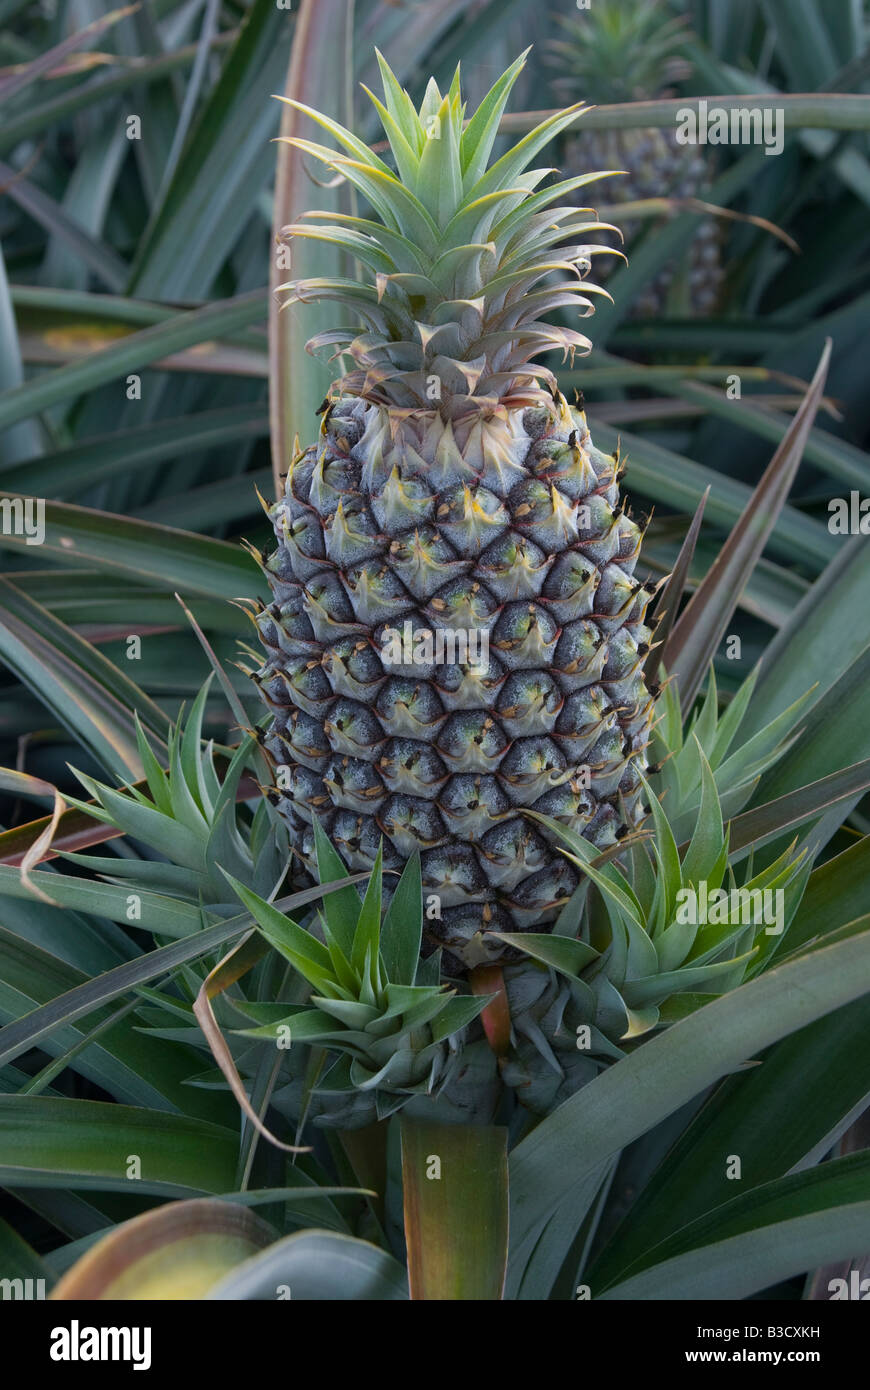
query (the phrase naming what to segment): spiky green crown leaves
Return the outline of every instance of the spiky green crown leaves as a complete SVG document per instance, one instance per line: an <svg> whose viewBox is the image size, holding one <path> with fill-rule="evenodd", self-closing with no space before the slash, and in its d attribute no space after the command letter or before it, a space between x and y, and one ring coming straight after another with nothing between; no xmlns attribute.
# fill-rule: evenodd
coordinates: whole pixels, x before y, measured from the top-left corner
<svg viewBox="0 0 870 1390"><path fill-rule="evenodd" d="M364 195L378 220L314 210L283 230L284 238L305 237L333 243L355 258L367 272L358 279L313 279L290 282L278 288L291 292L287 303L327 298L349 308L366 330L337 328L309 340L308 351L327 347L350 355L356 366L335 385L335 395L357 395L394 408L433 409L433 393L446 417L477 410L539 403L543 395L540 379L556 386L551 372L533 360L556 347L568 355L592 346L580 332L550 322L554 310L569 307L584 317L594 311L588 295L607 293L584 280L594 255L611 249L584 241L590 231L617 230L595 220L592 211L563 202L571 193L605 174L595 172L538 187L554 169L528 167L546 143L583 113L581 103L548 118L490 166L489 160L510 91L526 60L523 53L498 80L466 125L458 70L445 96L431 80L418 112L381 56L384 102L371 94L392 152L396 172L367 145L335 121L298 102L283 98L330 133L344 153L295 136L285 141L342 176Z"/></svg>

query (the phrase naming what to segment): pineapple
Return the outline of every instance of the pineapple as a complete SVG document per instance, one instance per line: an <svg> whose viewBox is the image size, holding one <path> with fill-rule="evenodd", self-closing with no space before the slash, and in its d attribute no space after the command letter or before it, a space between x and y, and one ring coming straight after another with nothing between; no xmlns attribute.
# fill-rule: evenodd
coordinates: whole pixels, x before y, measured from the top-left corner
<svg viewBox="0 0 870 1390"><path fill-rule="evenodd" d="M324 401L318 442L290 458L284 491L270 511L278 546L262 563L273 598L252 613L267 655L253 675L274 717L265 743L277 769L272 798L289 824L295 849L313 871L317 821L354 871L372 869L382 841L384 870L397 870L419 850L426 898L425 947L445 949L445 969L455 975L503 956L518 957L495 933L546 930L577 885L580 874L559 851L551 830L523 814L532 808L605 849L627 834L643 816L642 773L655 703L642 674L651 634L644 617L651 593L634 577L642 534L619 495L620 460L595 448L582 410L567 404L540 353L589 351L586 337L553 321L555 309L591 314L590 260L607 248L588 244L603 225L569 199L599 173L546 182L550 169L528 167L541 148L582 113L579 105L550 117L487 169L498 124L525 54L499 79L466 126L457 73L446 96L431 81L418 112L381 57L385 101L373 97L395 160L396 172L349 131L308 107L299 107L330 133L344 154L300 138L289 142L347 178L370 202L372 217L311 213L284 233L338 242L365 268L353 278L290 283L290 300L333 299L363 325L320 334L308 348L332 347L353 363Z"/></svg>
<svg viewBox="0 0 870 1390"><path fill-rule="evenodd" d="M682 20L672 17L662 0L609 0L570 18L555 16L566 37L549 41L549 59L561 72L552 85L562 101L581 99L595 105L648 100L665 95L674 81L685 78L692 69L678 54L687 36ZM710 161L695 148L678 144L674 130L656 128L578 132L566 140L565 167L621 169L625 176L612 185L614 202L625 203L664 197L682 199L702 196L711 179ZM718 300L722 278L719 237L714 221L707 217L700 222L681 275L668 266L638 299L632 309L639 317L657 314L670 304L679 312L712 313ZM623 228L628 240L643 224L626 221Z"/></svg>

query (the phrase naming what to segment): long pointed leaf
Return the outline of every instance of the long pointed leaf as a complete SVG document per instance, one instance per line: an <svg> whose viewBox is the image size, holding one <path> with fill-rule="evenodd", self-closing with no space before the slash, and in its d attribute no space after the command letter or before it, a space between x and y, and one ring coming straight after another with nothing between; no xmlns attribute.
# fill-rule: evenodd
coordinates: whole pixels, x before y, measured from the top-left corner
<svg viewBox="0 0 870 1390"><path fill-rule="evenodd" d="M282 314L275 291L287 278L287 267L273 254L270 270L270 410L273 465L276 495L280 494L281 478L291 458L295 436L314 435L313 414L331 383L334 372L305 352L305 342L317 333L336 326L336 314L327 302L322 308L294 306ZM349 58L353 10L346 0L302 0L298 15L285 96L339 117L349 115L349 101L345 84L351 69ZM318 188L307 175L304 158L285 142L278 147L274 208L274 242L284 226L298 222L316 192L317 206L329 211L345 211L340 190ZM340 275L343 265L339 250L316 242L294 243L292 249L293 279ZM299 135L307 119L294 107L283 103L280 133L283 140Z"/></svg>
<svg viewBox="0 0 870 1390"><path fill-rule="evenodd" d="M773 969L717 1000L678 1023L593 1080L546 1119L511 1154L511 1283L518 1283L543 1228L573 1191L589 1183L602 1163L764 1047L870 991L870 959L865 931ZM565 1231L564 1253L569 1249L576 1228Z"/></svg>
<svg viewBox="0 0 870 1390"><path fill-rule="evenodd" d="M803 445L812 423L823 391L832 344L828 339L806 398L755 491L749 508L730 536L713 567L678 621L664 650L663 659L667 669L678 680L683 710L690 709L752 569L760 557L781 508L785 502L801 460Z"/></svg>

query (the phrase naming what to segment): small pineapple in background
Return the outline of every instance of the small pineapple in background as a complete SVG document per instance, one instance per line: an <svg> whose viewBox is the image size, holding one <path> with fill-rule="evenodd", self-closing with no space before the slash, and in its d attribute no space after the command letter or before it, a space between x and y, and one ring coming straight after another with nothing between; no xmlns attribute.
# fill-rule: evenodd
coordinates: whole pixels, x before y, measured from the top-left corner
<svg viewBox="0 0 870 1390"><path fill-rule="evenodd" d="M684 23L660 0L596 0L590 8L570 17L554 15L566 37L548 41L549 60L559 72L552 85L560 100L598 105L621 104L667 96L673 84L689 75L691 68L678 53L688 35ZM594 169L623 170L626 174L608 185L607 200L621 204L654 198L702 198L712 176L710 157L693 146L679 144L674 129L585 130L580 129L565 136L565 173ZM684 267L667 267L635 302L634 313L640 317L661 313L666 306L678 313L710 314L715 307L723 278L718 230L713 218L700 221ZM627 242L647 224L627 220L621 225Z"/></svg>
<svg viewBox="0 0 870 1390"><path fill-rule="evenodd" d="M336 242L358 257L365 271L357 277L285 285L300 304L320 297L344 305L358 326L325 333L308 345L348 353L353 369L336 381L324 406L319 440L290 460L284 492L271 510L278 548L263 562L274 600L253 614L267 657L255 678L275 718L266 744L279 770L274 795L302 859L313 865L316 818L354 872L372 868L383 836L385 870L395 870L419 850L425 894L437 895L442 914L425 922L427 945L446 948L454 972L499 958L507 949L495 932L547 928L579 880L547 829L522 814L528 808L553 817L601 848L617 843L644 815L641 779L654 704L642 672L652 633L643 620L651 593L635 576L642 533L619 494L620 460L595 448L582 410L569 406L548 369L533 360L542 352L588 350L588 339L552 321L556 308L587 316L595 288L584 279L599 248L588 241L602 226L571 199L594 175L544 184L550 169L529 169L539 150L581 114L576 107L549 119L487 169L501 114L523 58L505 72L466 126L457 73L446 96L431 82L418 112L381 59L385 105L376 102L396 162L397 174L352 133L304 106L348 155L305 140L291 141L357 185L375 209L367 219L313 213L285 233Z"/></svg>

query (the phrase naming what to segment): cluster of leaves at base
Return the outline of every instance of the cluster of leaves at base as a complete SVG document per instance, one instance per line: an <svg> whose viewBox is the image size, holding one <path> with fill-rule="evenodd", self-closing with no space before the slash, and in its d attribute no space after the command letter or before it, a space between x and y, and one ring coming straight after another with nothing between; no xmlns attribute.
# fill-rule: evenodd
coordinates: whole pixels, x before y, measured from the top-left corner
<svg viewBox="0 0 870 1390"><path fill-rule="evenodd" d="M752 672L720 714L715 670L711 664L706 695L697 711L684 726L677 685L666 681L657 705L657 720L651 737L651 750L659 765L654 778L664 803L668 806L672 830L679 843L690 836L695 825L702 797L703 767L706 761L713 773L724 819L732 818L748 803L764 773L784 755L798 737L797 722L812 696L811 690L802 695L753 736L734 749L734 743L757 684L758 670Z"/></svg>
<svg viewBox="0 0 870 1390"><path fill-rule="evenodd" d="M324 896L320 912L323 941L238 882L230 881L266 939L313 989L307 1002L290 1007L285 1003L240 1004L236 1006L259 1024L242 1035L326 1048L324 1067L314 1087L316 1119L321 1123L354 1128L386 1117L415 1097L435 1097L448 1085L459 1057L466 1027L480 1014L488 999L461 995L440 983L440 953L420 959L423 909L419 855L408 861L383 918L381 854L379 850L362 903L353 886ZM323 831L314 821L319 881L322 885L346 877L347 870Z"/></svg>
<svg viewBox="0 0 870 1390"><path fill-rule="evenodd" d="M252 737L232 754L222 775L215 766L215 746L201 739L207 685L196 699L186 723L171 730L167 771L159 765L140 727L137 735L150 795L130 786L117 790L78 774L95 801L86 810L161 856L160 860L65 856L113 882L197 904L208 914L232 915L240 897L271 944L291 966L295 979L282 1004L261 979L256 1001L226 997L221 1004L222 1025L232 1030L240 1013L258 1025L231 1036L232 1053L243 1076L256 1072L259 1039L290 1040L275 1100L277 1108L328 1124L355 1127L390 1114L417 1097L481 1114L497 1089L491 1054L476 1065L477 1044L466 1032L487 1001L453 993L440 982L440 953L421 961L422 893L418 858L410 860L382 920L381 860L370 877L364 902L352 886L327 895L316 918L298 924L268 902L284 877L290 858L284 830L263 798L252 817L237 801L239 782L258 754ZM585 878L551 934L507 934L504 941L525 951L528 961L504 968L512 1022L511 1048L499 1067L501 1080L535 1113L547 1113L632 1047L642 1035L733 987L767 960L780 941L738 920L694 926L676 921L677 893L705 881L710 892L721 887L788 888L788 916L796 909L806 876L789 852L761 874L730 867L722 806L740 810L765 770L789 747L803 698L736 751L732 748L755 682L752 676L720 717L712 671L708 693L684 736L676 693L666 684L656 734L661 802L648 787L656 837L626 849L625 868L596 864L597 854L585 840L556 822L547 822ZM348 870L319 826L315 826L319 883L345 878ZM147 1016L153 1030L167 1037L164 993ZM178 1001L170 1013L183 1009L186 1039L201 1043L187 1004ZM690 844L677 849L687 824L695 827ZM453 1085L463 1050L462 1086Z"/></svg>
<svg viewBox="0 0 870 1390"><path fill-rule="evenodd" d="M646 783L654 834L633 840L618 862L602 862L598 850L563 824L529 812L565 847L566 856L583 872L583 880L550 933L503 933L502 940L526 953L531 963L504 969L512 1022L511 1048L501 1067L502 1079L516 1090L525 1107L546 1114L612 1062L627 1054L646 1033L681 1018L764 968L778 949L801 900L812 865L791 846L757 873L750 853L739 864L729 862L729 827L725 824L724 807L735 813L748 801L762 773L790 748L804 696L729 756L756 680L751 676L720 716L712 668L706 698L684 734L675 689L665 686L655 738L662 765L656 773L661 800ZM768 933L768 919L756 920L758 899L747 895L782 890L782 933ZM708 903L723 888L729 900L709 912L707 921L696 921L699 895L706 890ZM589 891L590 882L598 889L598 901Z"/></svg>
<svg viewBox="0 0 870 1390"><path fill-rule="evenodd" d="M225 771L218 775L214 742L202 740L202 723L210 682L205 683L193 704L186 722L179 721L171 730L168 743L168 769L164 772L136 719L137 740L150 797L132 785L116 790L77 771L76 776L97 805L66 798L68 802L162 856L160 860L108 858L69 853L63 857L97 872L108 881L138 887L205 906L216 915L231 915L239 910L219 869L224 869L261 894L269 896L285 876L290 855L285 828L263 797L249 820L238 814L237 798L242 777L250 769L257 746L254 737L247 737L231 754Z"/></svg>

